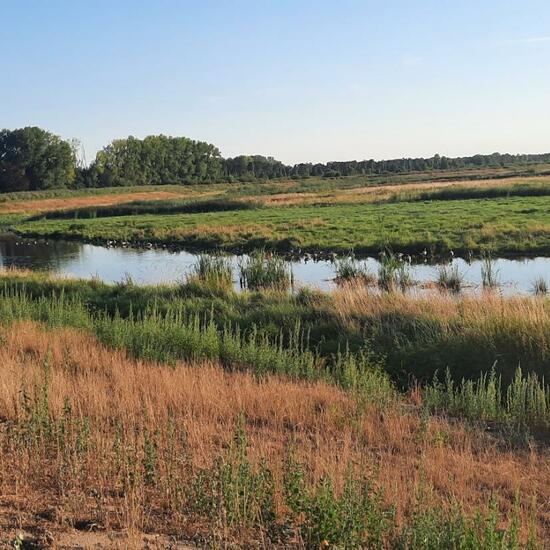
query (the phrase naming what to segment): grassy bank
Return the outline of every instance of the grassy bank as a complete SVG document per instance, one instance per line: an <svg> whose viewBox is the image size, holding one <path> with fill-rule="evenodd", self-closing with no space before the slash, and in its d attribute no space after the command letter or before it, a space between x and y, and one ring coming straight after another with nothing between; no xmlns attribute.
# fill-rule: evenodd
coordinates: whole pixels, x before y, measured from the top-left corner
<svg viewBox="0 0 550 550"><path fill-rule="evenodd" d="M332 293L263 290L238 294L230 289L223 259L199 262L188 281L176 286L107 285L100 282L56 279L44 274L5 271L0 278L0 453L3 500L0 520L10 544L17 534L5 515L7 509L28 538L36 543L47 533L61 541L67 528L176 536L208 547L363 548L539 548L550 538L548 527L550 390L537 374L548 372L550 302L544 297L509 299L490 292L473 298L444 293L417 298L398 292L374 293L362 284L346 284Z"/></svg>
<svg viewBox="0 0 550 550"><path fill-rule="evenodd" d="M358 176L241 183L226 183L184 186L159 186L77 190L63 190L8 194L0 197L0 225L13 228L22 235L65 238L96 242L112 241L162 245L202 250L251 251L260 247L288 252L317 251L375 253L388 246L395 250L409 253L454 251L463 254L489 249L499 254L524 254L547 253L550 249L548 217L550 180L548 166L532 167L527 171L498 168L369 176Z"/></svg>
<svg viewBox="0 0 550 550"><path fill-rule="evenodd" d="M263 247L280 250L327 250L345 252L353 248L356 252L375 253L387 246L399 251L417 253L425 249L439 252L451 249L457 252L478 251L490 248L496 253L541 253L550 250L550 227L548 220L550 196L463 200L350 205L281 207L214 212L166 215L141 215L75 220L41 220L16 224L15 229L20 235L71 238L93 241L111 240L174 245L191 248L237 250L250 250Z"/></svg>
<svg viewBox="0 0 550 550"><path fill-rule="evenodd" d="M443 375L447 369L457 382L463 377L474 379L493 366L506 383L512 380L517 367L544 377L550 368L550 300L544 296L506 298L493 291L470 297L436 292L420 297L399 292L373 292L359 284L347 284L331 293L302 290L295 294L270 290L236 293L216 281L203 282L192 277L187 283L171 286L139 286L128 283L109 285L94 281L61 280L38 274L20 274L6 272L0 278L0 293L4 315L16 318L33 318L54 323L92 328L109 344L120 334L121 342L126 330L133 351L152 359L178 359L191 357L194 349L208 349L210 358L223 361L223 353L229 353L229 342L267 342L272 350L282 350L281 364L291 365L292 361L285 355L291 351L302 359L306 350L311 356L311 366L299 368L325 375L334 368L336 358L347 350L353 354L367 350L369 362L380 364L401 387L415 381L430 382L436 373ZM152 339L140 338L141 326ZM203 343L193 343L194 333ZM279 364L273 358L270 365Z"/></svg>

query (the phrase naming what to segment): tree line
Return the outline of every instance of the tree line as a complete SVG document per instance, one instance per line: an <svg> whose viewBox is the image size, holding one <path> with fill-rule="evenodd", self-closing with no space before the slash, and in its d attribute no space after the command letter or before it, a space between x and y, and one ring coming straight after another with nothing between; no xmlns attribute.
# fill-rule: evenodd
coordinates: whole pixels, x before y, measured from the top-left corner
<svg viewBox="0 0 550 550"><path fill-rule="evenodd" d="M98 152L93 162L87 167L78 161L78 141L68 141L38 127L27 127L21 129L0 131L0 192L62 188L201 183L243 181L259 181L278 178L334 177L358 175L378 175L417 171L444 170L490 166L494 167L550 161L550 153L529 155L493 154L451 158L438 155L428 158L408 158L385 160L344 161L321 163L303 163L287 165L273 158L259 155L242 155L232 158L223 158L218 148L211 144L186 138L155 135L140 139L133 137L114 140Z"/></svg>

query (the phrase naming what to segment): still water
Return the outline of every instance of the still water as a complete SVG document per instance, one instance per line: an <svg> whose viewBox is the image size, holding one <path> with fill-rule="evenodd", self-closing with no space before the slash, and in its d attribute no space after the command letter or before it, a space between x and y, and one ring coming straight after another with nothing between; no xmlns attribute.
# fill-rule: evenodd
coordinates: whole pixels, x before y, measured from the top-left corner
<svg viewBox="0 0 550 550"><path fill-rule="evenodd" d="M2 235L0 239L0 268L14 267L38 270L48 270L58 274L84 278L96 277L107 282L119 282L129 275L135 282L144 284L182 282L194 263L197 255L183 251L175 252L161 249L145 250L129 248L112 248L66 241L21 239L11 235ZM527 259L496 259L495 264L503 293L530 293L536 278L544 278L550 284L550 258L539 257ZM291 262L296 286L305 285L327 290L334 287L334 264L329 261L301 261ZM473 289L479 287L481 280L481 263L478 259L468 263L461 259L454 259L453 263L464 276L465 284ZM412 278L419 283L426 283L435 280L438 265L415 264L409 267ZM364 260L374 274L378 268L378 262L374 257ZM243 257L230 256L237 277L239 260Z"/></svg>

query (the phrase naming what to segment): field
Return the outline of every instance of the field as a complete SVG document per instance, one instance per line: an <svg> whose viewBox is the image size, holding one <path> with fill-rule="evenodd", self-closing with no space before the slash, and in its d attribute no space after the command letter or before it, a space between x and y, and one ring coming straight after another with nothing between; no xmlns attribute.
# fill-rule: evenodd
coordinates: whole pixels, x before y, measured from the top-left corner
<svg viewBox="0 0 550 550"><path fill-rule="evenodd" d="M129 277L117 284L60 278L47 273L5 270L0 277L0 546L16 548L71 547L78 544L101 548L328 548L509 550L550 548L550 299L542 282L535 296L505 297L488 283L480 293L462 293L451 272L441 274L439 285L422 293L411 292L397 256L387 255L375 280L351 261L337 262L338 287L329 293L304 288L290 292L291 276L282 257L256 252L239 267L244 291L233 291L231 268L223 255L200 255L191 273L179 285L137 286ZM448 172L185 186L143 187L8 194L0 202L0 224L28 236L242 251L262 248L297 254L317 251L376 253L386 247L402 252L528 254L550 251L550 167L543 165L530 170L501 168Z"/></svg>
<svg viewBox="0 0 550 550"><path fill-rule="evenodd" d="M507 394L497 380L510 378L505 370L486 380L472 372L473 385L413 384L415 350L430 344L423 329L410 334L399 358L409 377L409 385L382 352L383 340L366 347L373 324L393 316L392 327L439 318L452 345L442 345L434 332L431 347L467 360L472 341L500 356L512 352L540 363L546 356L550 307L545 297L511 300L487 296L456 301L446 295L428 304L398 293L374 296L351 286L332 294L289 294L271 291L237 293L194 280L179 287L142 287L55 279L44 275L12 272L2 275L0 309L1 328L0 443L2 502L0 517L6 543L21 533L36 544L60 543L76 531L139 545L146 534L161 545L172 537L186 544L211 547L292 547L450 548L490 548L543 547L550 534L550 457L546 443L550 427L550 392L536 380L517 374ZM351 347L338 349L337 336L350 341ZM298 325L288 328L289 314ZM483 371L491 371L490 355ZM396 332L387 340L400 341Z"/></svg>
<svg viewBox="0 0 550 550"><path fill-rule="evenodd" d="M461 255L489 250L502 255L547 253L550 249L549 211L550 207L550 175L529 175L486 170L479 173L433 174L396 175L386 181L380 177L358 177L242 184L222 184L161 189L146 188L140 192L133 188L125 192L80 195L78 191L56 198L47 194L26 199L17 194L0 204L0 222L24 236L75 239L97 242L116 241L206 250L247 251L264 248L290 253L329 251L339 253L353 250L358 253L376 253L387 246L412 255L426 250L437 255L451 250Z"/></svg>

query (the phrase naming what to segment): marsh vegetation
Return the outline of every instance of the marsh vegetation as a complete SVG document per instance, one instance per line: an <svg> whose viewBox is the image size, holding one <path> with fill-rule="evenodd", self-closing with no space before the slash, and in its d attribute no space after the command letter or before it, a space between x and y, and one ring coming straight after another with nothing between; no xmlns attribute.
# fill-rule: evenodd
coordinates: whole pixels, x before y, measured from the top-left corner
<svg viewBox="0 0 550 550"><path fill-rule="evenodd" d="M294 179L157 187L39 191L4 195L0 203L0 221L20 234L98 242L193 248L199 251L195 264L175 284L140 286L131 275L115 284L58 278L45 273L6 271L0 275L0 451L3 506L14 512L32 544L68 528L170 536L207 547L474 549L541 548L547 546L550 491L550 388L550 309L545 276L529 278L529 295L504 295L498 255L543 252L549 248L547 165L461 168L449 165L431 172L383 173L373 164L369 174L333 175L352 168L343 164L303 180L298 167ZM330 261L337 286L329 293L296 284L287 257ZM452 259L484 255L477 269L484 292L467 292L466 276ZM432 282L413 292L415 261L433 272ZM243 171L236 179L248 179L251 164L232 159L231 170ZM282 167L255 159L256 174ZM251 252L237 264L220 251ZM375 268L359 254L381 252ZM207 170L216 170L230 159L214 158ZM14 545L16 533L10 524L6 543ZM428 262L442 257L438 271Z"/></svg>
<svg viewBox="0 0 550 550"><path fill-rule="evenodd" d="M547 537L544 502L550 497L547 475L550 464L546 443L550 427L550 389L525 361L521 372L513 360L507 366L480 356L476 369L465 375L471 341L499 356L511 351L504 346L514 342L516 355L542 365L546 356L550 308L544 297L509 299L490 293L465 299L437 293L420 300L398 290L373 295L364 284L351 282L331 294L303 290L295 295L269 289L238 294L219 286L220 263L197 263L197 278L177 286L141 287L127 281L118 285L50 278L46 275L12 272L1 277L0 323L3 382L0 392L2 483L8 494L27 496L18 514L28 526L39 511L32 496L47 493L56 510L33 529L61 530L66 525L173 534L206 546L268 544L311 549L324 545L353 548L447 548L459 544L468 548L537 548ZM437 349L459 359L460 370L443 370L431 350ZM446 324L430 334L419 325L436 317ZM415 361L421 350L430 366L422 377ZM402 340L401 355L397 362L390 349Z"/></svg>

